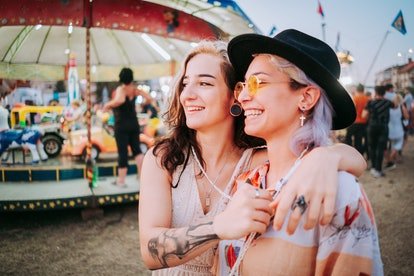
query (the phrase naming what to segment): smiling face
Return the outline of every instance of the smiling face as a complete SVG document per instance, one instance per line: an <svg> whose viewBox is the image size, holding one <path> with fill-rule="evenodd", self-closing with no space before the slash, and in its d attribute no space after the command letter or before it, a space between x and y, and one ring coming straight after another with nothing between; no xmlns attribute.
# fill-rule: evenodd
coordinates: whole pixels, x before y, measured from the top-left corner
<svg viewBox="0 0 414 276"><path fill-rule="evenodd" d="M183 89L180 95L180 102L183 106L186 118L186 123L189 128L199 131L215 128L227 123L231 123L233 120L229 112L230 107L232 103L232 94L227 86L220 66L222 61L220 58L210 54L198 54L191 59L187 64L182 84Z"/></svg>
<svg viewBox="0 0 414 276"><path fill-rule="evenodd" d="M300 111L298 107L302 94L297 90L293 90L290 85L291 80L288 75L278 70L275 64L271 62L270 57L259 55L254 58L249 67L245 75L247 81L251 75L257 76L260 82L257 92L253 95L249 94L247 86L242 90L238 98L245 112L245 131L247 134L263 138L267 140L271 139L274 135L293 133L299 126Z"/></svg>

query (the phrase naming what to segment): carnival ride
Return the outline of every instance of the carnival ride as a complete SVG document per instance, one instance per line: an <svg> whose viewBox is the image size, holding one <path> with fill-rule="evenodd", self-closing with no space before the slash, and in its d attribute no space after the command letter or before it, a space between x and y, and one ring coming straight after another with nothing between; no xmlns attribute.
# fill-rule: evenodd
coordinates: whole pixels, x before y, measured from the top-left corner
<svg viewBox="0 0 414 276"><path fill-rule="evenodd" d="M91 144L92 142L91 157L94 160L98 160L101 153L117 153L117 147L114 135L114 128L108 124L105 120L101 119L99 115L96 119L100 122L94 123L92 129L92 135ZM74 130L69 133L69 143L66 144L66 151L72 156L81 159L86 159L86 153L88 140L87 139L87 133L86 129L81 129L77 130ZM153 145L157 130L153 128L144 114L138 114L138 118L141 129L140 137L139 138L141 150L144 154ZM151 134L148 134L149 130L147 129L151 129Z"/></svg>
<svg viewBox="0 0 414 276"><path fill-rule="evenodd" d="M57 0L43 1L21 0L10 1L0 0L0 35L0 79L11 79L49 81L63 80L67 71L69 54L76 53L80 79L86 79L86 135L87 141L86 158L91 161L93 131L91 120L92 104L90 83L101 81L116 81L118 72L122 67L127 66L133 69L137 80L144 80L175 75L179 63L185 54L196 43L202 39L229 39L238 34L259 31L234 0L212 1L187 0L183 1L101 0L65 1ZM122 189L112 186L106 177L116 176L117 167L114 159L97 164L96 169L85 165L85 160L75 163L70 157L60 156L37 166L17 165L2 166L0 170L0 211L14 211L94 207L125 202L137 201L139 193L139 186L135 176L130 174L128 187ZM129 173L136 174L136 166L129 166ZM93 171L99 173L99 179Z"/></svg>
<svg viewBox="0 0 414 276"><path fill-rule="evenodd" d="M41 118L39 122L30 122L30 126L36 126L43 134L41 139L46 153L50 158L57 157L61 152L65 140L67 139L62 130L60 120L62 118L64 107L62 106L37 106L19 105L21 106L16 106L11 110L10 119L10 126L12 129L17 128L25 128L27 119L31 113L31 115L37 115Z"/></svg>

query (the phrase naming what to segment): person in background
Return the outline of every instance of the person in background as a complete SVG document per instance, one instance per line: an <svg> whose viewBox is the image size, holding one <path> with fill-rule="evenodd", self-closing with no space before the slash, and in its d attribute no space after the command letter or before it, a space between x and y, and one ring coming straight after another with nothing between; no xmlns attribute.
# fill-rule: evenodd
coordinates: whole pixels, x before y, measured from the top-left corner
<svg viewBox="0 0 414 276"><path fill-rule="evenodd" d="M153 270L153 275L213 275L212 269L216 249L219 239L213 225L214 218L226 208L235 179L240 173L267 160L266 150L256 146L263 146L263 140L246 135L244 131L244 119L240 106L234 98L233 92L236 82L234 70L228 59L225 42L216 41L203 41L190 51L184 60L182 67L173 84L170 105L165 117L170 132L145 154L140 184L139 222L140 244L142 258L147 267ZM349 170L358 175L364 171L365 161L359 153L351 147L343 144L316 149L305 157L296 174L289 181L290 185L283 191L277 208L276 221L282 223L296 196L304 193L309 201L310 209L305 226L308 230L319 222L325 224L331 220L336 193L337 169ZM235 225L236 218L242 213L252 213L252 206L246 205L233 211L233 218L226 222ZM289 226L286 231L294 233L302 214L296 213L289 217Z"/></svg>
<svg viewBox="0 0 414 276"><path fill-rule="evenodd" d="M382 169L382 165L384 157L384 151L386 150L389 132L388 126L390 115L390 109L395 105L389 100L384 98L386 91L384 86L375 86L375 95L374 99L368 102L361 117L368 118L367 135L371 164L372 164L370 172L372 176L377 177L385 176Z"/></svg>
<svg viewBox="0 0 414 276"><path fill-rule="evenodd" d="M407 109L407 110L411 110L413 105L413 96L409 88L405 88L404 91L404 98L403 102Z"/></svg>
<svg viewBox="0 0 414 276"><path fill-rule="evenodd" d="M235 97L242 105L245 115L245 133L266 139L269 160L241 175L237 179L238 184L235 194L225 210L218 215L214 223L217 235L224 240L219 245L219 262L217 275L285 275L383 275L379 249L377 231L371 206L361 186L352 174L344 172L338 172L338 191L334 209L336 214L329 225L317 225L314 229L306 230L300 227L292 235L287 235L285 229L290 224L286 220L281 229L274 229L269 221L273 213L264 207L271 203L271 195L276 195L292 184L287 180L296 173L297 164L310 153L319 147L329 145L329 134L331 129L341 129L347 127L355 120L356 112L351 97L338 81L340 74L340 65L336 54L326 43L297 30L291 29L280 32L273 38L256 34L248 34L236 36L229 42L228 51L230 59L241 81L235 87ZM299 194L291 208L291 215L298 214L306 215L311 209L307 196ZM252 213L239 212L236 217L233 213L247 205L254 206ZM255 223L262 223L266 230L256 231ZM234 237L249 234L248 238L232 241ZM305 223L303 216L299 224Z"/></svg>
<svg viewBox="0 0 414 276"><path fill-rule="evenodd" d="M34 112L30 112L30 113L26 115L26 126L32 126L36 124L36 117L37 113ZM25 100L25 105L34 106L36 106L35 102L33 100L29 99L30 100Z"/></svg>
<svg viewBox="0 0 414 276"><path fill-rule="evenodd" d="M142 112L146 114L148 114L149 118L144 128L143 133L148 137L146 138L152 139L157 135L157 131L161 121L158 117L159 109L155 101L153 102L152 102L145 100L142 106Z"/></svg>
<svg viewBox="0 0 414 276"><path fill-rule="evenodd" d="M1 128L8 129L11 124L9 115L11 110L11 106L7 103L7 96L12 93L12 92L17 86L16 81L1 79L0 80L0 105L5 109L1 111L3 112L2 113L3 119L2 117L3 122L1 124ZM7 117L5 114L7 111Z"/></svg>
<svg viewBox="0 0 414 276"><path fill-rule="evenodd" d="M346 138L345 142L349 145L354 146L363 156L367 151L367 138L366 134L367 120L366 118L362 118L362 113L369 99L364 92L364 87L361 83L356 88L356 93L352 97L356 110L356 120L351 126L347 128Z"/></svg>
<svg viewBox="0 0 414 276"><path fill-rule="evenodd" d="M390 116L388 126L388 130L389 132L388 137L390 141L391 147L389 155L387 157L387 163L384 169L389 170L396 168L396 163L398 154L402 149L404 141L404 130L402 120L408 120L409 116L407 109L403 103L403 99L401 95L397 94L395 98L395 102L396 108L390 109Z"/></svg>
<svg viewBox="0 0 414 276"><path fill-rule="evenodd" d="M405 143L409 135L414 133L414 115L413 96L409 88L405 88L404 93L405 93L404 98L404 104L409 114L409 118L406 126L405 127Z"/></svg>
<svg viewBox="0 0 414 276"><path fill-rule="evenodd" d="M157 105L154 101L150 100L152 101L145 100L142 106L142 113L144 113L148 114L150 119L157 118L158 118L159 109Z"/></svg>
<svg viewBox="0 0 414 276"><path fill-rule="evenodd" d="M4 107L3 106L3 101L6 95L6 93L2 94L0 90L0 133L3 131L9 130L10 129L9 120L9 110ZM2 162L6 163L8 158L8 154L9 153L5 152L0 155L0 157ZM0 138L0 147L4 146ZM1 147L0 149L1 151Z"/></svg>
<svg viewBox="0 0 414 276"><path fill-rule="evenodd" d="M115 132L115 136L118 152L118 177L112 184L118 187L127 187L125 180L128 168L128 145L130 146L137 166L137 172L140 173L143 159L143 155L141 151L139 138L140 130L135 107L136 97L140 95L150 102L152 99L149 94L144 91L137 88L133 83L133 71L129 68L123 68L119 74L120 85L116 89L114 98L105 104L103 108L104 112L112 109L114 114L115 122L114 128Z"/></svg>
<svg viewBox="0 0 414 276"><path fill-rule="evenodd" d="M390 101L393 101L396 95L396 93L395 93L393 84L389 83L387 84L386 84L384 88L385 88L385 93L384 98Z"/></svg>
<svg viewBox="0 0 414 276"><path fill-rule="evenodd" d="M0 131L10 129L10 126L9 121L10 123L9 114L10 114L9 110L5 107L3 105L4 101L6 97L10 92L10 90L5 90L7 89L1 90L0 88Z"/></svg>
<svg viewBox="0 0 414 276"><path fill-rule="evenodd" d="M83 118L84 110L81 105L81 102L78 100L73 100L71 103L69 108L65 110L64 115L66 127L69 131L74 130L78 130L84 127L83 122Z"/></svg>

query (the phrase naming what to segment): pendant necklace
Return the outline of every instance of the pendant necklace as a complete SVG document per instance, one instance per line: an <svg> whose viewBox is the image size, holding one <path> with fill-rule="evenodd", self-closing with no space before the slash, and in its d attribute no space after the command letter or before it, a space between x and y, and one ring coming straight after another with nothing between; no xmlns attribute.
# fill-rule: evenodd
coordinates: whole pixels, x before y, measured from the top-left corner
<svg viewBox="0 0 414 276"><path fill-rule="evenodd" d="M193 147L191 147L191 150L195 160L199 168L211 186L211 187L208 193L206 193L206 197L205 201L206 207L210 207L211 201L210 195L211 193L213 188L222 196L230 200L231 198L230 196L223 192L220 188L216 186L216 183L227 164L229 153L227 153L226 160L223 166L220 170L214 181L212 181L205 171L198 158Z"/></svg>
<svg viewBox="0 0 414 276"><path fill-rule="evenodd" d="M205 204L207 208L209 208L211 203L211 197L210 197L213 187L216 186L217 182L220 177L222 172L226 166L227 162L227 159L226 161L220 170L218 174L212 183L213 184L210 188L208 192L206 192ZM203 181L203 186L205 189L204 183ZM207 180L209 181L208 178Z"/></svg>

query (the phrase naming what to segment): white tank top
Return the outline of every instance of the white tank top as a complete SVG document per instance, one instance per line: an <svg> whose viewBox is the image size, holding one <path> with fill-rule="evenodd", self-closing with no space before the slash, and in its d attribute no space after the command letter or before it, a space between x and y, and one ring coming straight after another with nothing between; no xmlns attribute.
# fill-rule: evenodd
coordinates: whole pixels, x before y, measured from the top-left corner
<svg viewBox="0 0 414 276"><path fill-rule="evenodd" d="M195 161L191 155L188 164L182 174L178 186L172 190L172 228L176 228L185 227L194 224L207 217L213 217L224 209L228 202L227 198L221 197L218 203L206 214L204 214L200 200L194 170ZM212 276L211 270L214 260L215 248L211 248L204 253L184 264L174 267L153 271L151 275L162 276ZM229 194L232 188L234 181L239 174L247 170L253 153L253 149L246 149L243 153L235 168L231 177L225 188L224 193ZM173 184L177 181L183 166L179 166L173 175Z"/></svg>

